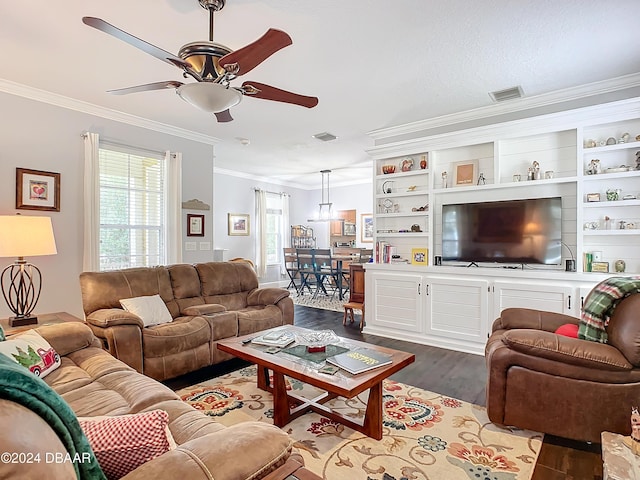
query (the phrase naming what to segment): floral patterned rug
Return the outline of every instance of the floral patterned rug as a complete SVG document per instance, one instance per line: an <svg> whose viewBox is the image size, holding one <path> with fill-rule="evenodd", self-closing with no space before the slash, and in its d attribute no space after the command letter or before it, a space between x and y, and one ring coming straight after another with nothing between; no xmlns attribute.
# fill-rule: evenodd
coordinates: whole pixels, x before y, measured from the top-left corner
<svg viewBox="0 0 640 480"><path fill-rule="evenodd" d="M386 379L383 389L383 409L384 415L383 438L377 441L313 412L303 415L284 427L295 441L295 449L304 456L306 468L328 480L346 479L354 480L530 480L542 442L542 435L534 432L499 428L489 421L484 408L449 397ZM189 404L227 425L250 418L271 423L273 405L271 394L258 389L256 385L256 366L251 366L176 392ZM363 418L366 406L366 394L352 399L337 398L328 403L334 409L356 418ZM294 379L287 378L287 388L310 399L321 391Z"/></svg>

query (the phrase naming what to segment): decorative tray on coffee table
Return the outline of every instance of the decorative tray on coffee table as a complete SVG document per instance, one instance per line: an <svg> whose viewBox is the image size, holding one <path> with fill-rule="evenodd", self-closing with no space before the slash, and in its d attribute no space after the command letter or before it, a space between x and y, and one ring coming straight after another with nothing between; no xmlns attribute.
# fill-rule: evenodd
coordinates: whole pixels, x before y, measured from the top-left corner
<svg viewBox="0 0 640 480"><path fill-rule="evenodd" d="M295 333L295 339L296 345L300 345L312 347L320 347L338 343L342 340L331 330L322 330L320 331L310 331L302 333Z"/></svg>
<svg viewBox="0 0 640 480"><path fill-rule="evenodd" d="M312 331L295 334L295 343L293 346L283 349L283 352L315 363L321 363L325 362L326 358L348 351L348 348L338 345L342 340L331 330L324 330L320 331Z"/></svg>

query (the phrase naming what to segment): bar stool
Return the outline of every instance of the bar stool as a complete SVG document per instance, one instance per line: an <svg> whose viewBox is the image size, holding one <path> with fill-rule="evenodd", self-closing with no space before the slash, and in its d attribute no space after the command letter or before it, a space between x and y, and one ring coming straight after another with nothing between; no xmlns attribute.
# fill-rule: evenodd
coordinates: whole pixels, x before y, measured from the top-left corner
<svg viewBox="0 0 640 480"><path fill-rule="evenodd" d="M365 310L364 309L364 303L352 302L348 302L343 305L344 306L344 310L343 325L346 325L347 321L347 317L349 317L351 323L354 323L355 320L354 315L354 309L358 309L362 311L362 316L360 322L359 329L362 330L364 325Z"/></svg>

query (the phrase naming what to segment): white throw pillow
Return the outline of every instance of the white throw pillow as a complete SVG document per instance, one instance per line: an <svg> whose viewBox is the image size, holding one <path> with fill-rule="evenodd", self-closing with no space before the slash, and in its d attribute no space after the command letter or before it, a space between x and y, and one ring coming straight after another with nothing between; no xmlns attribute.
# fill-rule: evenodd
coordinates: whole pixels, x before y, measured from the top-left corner
<svg viewBox="0 0 640 480"><path fill-rule="evenodd" d="M0 352L12 360L28 369L37 376L44 377L60 366L61 362L60 356L42 336L37 332L32 330L11 337L7 340L0 342Z"/></svg>
<svg viewBox="0 0 640 480"><path fill-rule="evenodd" d="M164 302L158 294L150 296L145 296L126 299L121 299L120 303L125 310L139 316L142 320L145 327L172 322L173 319Z"/></svg>

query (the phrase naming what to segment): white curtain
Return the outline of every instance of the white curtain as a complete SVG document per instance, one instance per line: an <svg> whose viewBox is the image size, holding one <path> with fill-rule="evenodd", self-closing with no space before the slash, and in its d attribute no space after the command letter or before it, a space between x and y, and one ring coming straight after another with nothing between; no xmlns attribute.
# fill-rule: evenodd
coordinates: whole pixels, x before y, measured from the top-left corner
<svg viewBox="0 0 640 480"><path fill-rule="evenodd" d="M260 279L266 277L267 259L266 234L265 236L266 222L267 204L266 191L262 190L255 190L256 216L256 233L255 237L256 245L256 271Z"/></svg>
<svg viewBox="0 0 640 480"><path fill-rule="evenodd" d="M280 230L282 235L282 245L286 248L291 246L290 231L290 198L289 194L283 193L281 195L282 212L281 221L281 226ZM283 254L281 265L281 275L287 275L286 267Z"/></svg>
<svg viewBox="0 0 640 480"><path fill-rule="evenodd" d="M83 229L84 233L83 250L83 271L99 271L99 225L100 217L99 180L99 161L98 157L99 147L99 134L87 132L83 135L84 141L84 222Z"/></svg>
<svg viewBox="0 0 640 480"><path fill-rule="evenodd" d="M166 259L167 264L176 264L182 262L182 158L181 152L173 152L165 151L165 176L167 185L166 196L166 214L167 218L165 231Z"/></svg>

